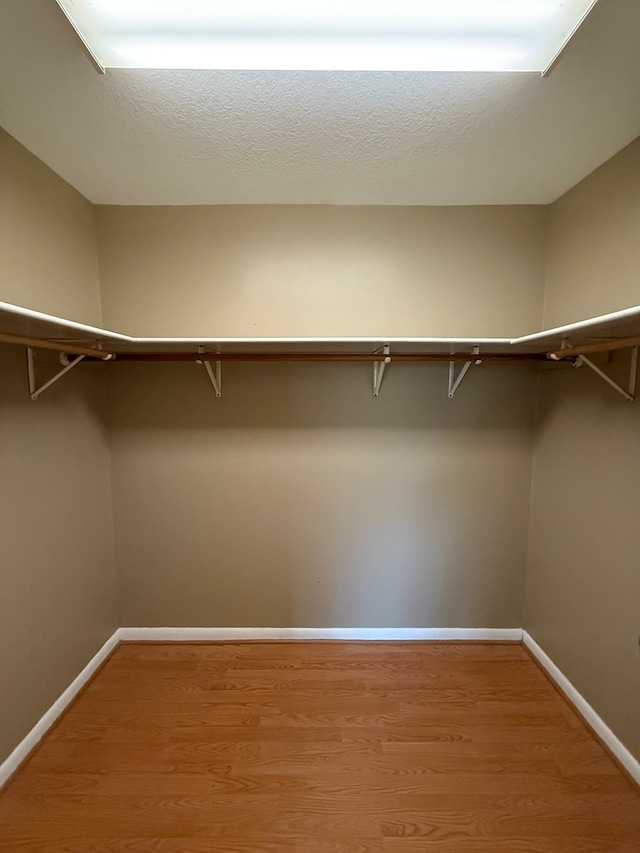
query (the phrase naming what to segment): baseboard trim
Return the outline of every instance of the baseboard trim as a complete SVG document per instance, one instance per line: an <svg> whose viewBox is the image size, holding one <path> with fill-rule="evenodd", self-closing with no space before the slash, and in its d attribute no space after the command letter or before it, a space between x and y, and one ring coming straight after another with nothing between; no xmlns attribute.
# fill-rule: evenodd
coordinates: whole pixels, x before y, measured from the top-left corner
<svg viewBox="0 0 640 853"><path fill-rule="evenodd" d="M322 628L260 628L220 627L213 628L183 627L125 627L117 632L119 641L147 641L184 642L236 640L428 640L437 640L522 642L522 629L441 628L344 628L340 627Z"/></svg>
<svg viewBox="0 0 640 853"><path fill-rule="evenodd" d="M523 631L523 644L556 684L560 690L598 737L637 784L640 785L640 763L629 751L559 668L527 632Z"/></svg>
<svg viewBox="0 0 640 853"><path fill-rule="evenodd" d="M116 630L77 676L18 745L0 765L0 787L2 787L29 755L47 732L113 651L120 641L119 630Z"/></svg>

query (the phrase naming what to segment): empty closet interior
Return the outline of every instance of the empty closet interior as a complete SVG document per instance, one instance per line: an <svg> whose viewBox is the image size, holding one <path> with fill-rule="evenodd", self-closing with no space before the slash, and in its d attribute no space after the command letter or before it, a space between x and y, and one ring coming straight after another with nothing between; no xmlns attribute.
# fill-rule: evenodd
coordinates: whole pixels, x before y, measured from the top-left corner
<svg viewBox="0 0 640 853"><path fill-rule="evenodd" d="M637 286L640 144L633 143L551 206L463 208L197 207L134 208L91 205L9 136L2 134L3 334L21 341L2 344L2 418L3 666L2 752L9 753L117 626L417 629L423 628L516 629L524 628L566 674L633 754L640 754L639 656L640 544L636 515L640 500L638 407L626 401L640 321ZM618 389L576 358L562 358L562 347L577 347ZM88 355L73 367L77 347L116 354L114 360ZM32 401L30 394L66 368L66 372ZM42 347L53 341L70 350L65 355Z"/></svg>
<svg viewBox="0 0 640 853"><path fill-rule="evenodd" d="M90 201L8 133L0 130L0 681L0 763L6 759L118 628L333 630L370 636L520 635L523 630L564 674L637 763L640 758L640 404L634 403L640 334L640 140L633 141L549 203L456 205L244 204L117 205Z"/></svg>

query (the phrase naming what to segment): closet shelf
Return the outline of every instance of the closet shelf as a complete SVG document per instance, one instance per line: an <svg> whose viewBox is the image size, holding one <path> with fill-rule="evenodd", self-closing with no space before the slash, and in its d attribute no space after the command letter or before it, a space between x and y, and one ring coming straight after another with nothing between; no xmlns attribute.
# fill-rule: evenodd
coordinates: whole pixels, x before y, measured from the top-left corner
<svg viewBox="0 0 640 853"><path fill-rule="evenodd" d="M203 345L206 349L223 348L220 357L238 361L243 353L250 355L264 354L271 360L278 355L342 355L359 356L350 360L371 360L376 350L386 344L390 344L392 357L404 354L417 356L419 361L430 355L446 355L456 352L462 356L473 346L481 346L481 354L533 356L558 352L566 339L571 345L563 357L574 357L584 352L600 352L634 346L640 343L640 305L612 313L519 337L410 337L406 336L328 337L136 337L81 323L0 301L0 335L5 339L9 336L34 339L39 346L71 352L70 346L84 350L86 355L96 355L99 348L114 352L118 361L126 354L154 354L159 355L184 354L188 358L197 355L198 347Z"/></svg>
<svg viewBox="0 0 640 853"><path fill-rule="evenodd" d="M450 365L449 397L453 395L466 371L473 363L490 362L514 363L571 360L577 367L586 364L629 400L633 399L638 347L640 343L640 305L612 313L519 337L261 337L135 337L54 316L0 301L0 340L34 349L40 347L59 351L66 371L70 367L64 355L77 355L76 363L87 357L116 362L149 361L159 362L172 361L197 362L205 365L219 397L219 365L225 361L365 362L374 366L374 396L379 391L382 372L387 364L409 362L444 362ZM589 360L588 354L606 352L624 348L633 348L632 369L628 392L617 385ZM455 363L463 363L461 374L454 382L453 371ZM216 377L210 368L211 362L216 362Z"/></svg>

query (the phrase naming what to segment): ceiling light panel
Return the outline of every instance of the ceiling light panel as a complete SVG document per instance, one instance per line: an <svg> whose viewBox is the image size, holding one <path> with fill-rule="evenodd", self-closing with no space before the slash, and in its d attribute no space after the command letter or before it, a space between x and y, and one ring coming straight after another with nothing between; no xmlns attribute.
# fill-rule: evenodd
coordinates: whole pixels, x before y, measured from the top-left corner
<svg viewBox="0 0 640 853"><path fill-rule="evenodd" d="M152 68L278 70L422 70L445 71L543 71L591 9L597 0L392 0L205 0L56 0L94 57L104 68Z"/></svg>

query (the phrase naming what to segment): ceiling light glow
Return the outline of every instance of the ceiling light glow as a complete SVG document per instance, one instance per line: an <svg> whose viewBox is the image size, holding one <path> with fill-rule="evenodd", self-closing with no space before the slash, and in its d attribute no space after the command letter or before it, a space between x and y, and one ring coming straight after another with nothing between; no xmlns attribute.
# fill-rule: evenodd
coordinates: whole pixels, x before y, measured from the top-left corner
<svg viewBox="0 0 640 853"><path fill-rule="evenodd" d="M597 0L370 0L184 0L56 0L98 63L106 68L153 68L279 70L417 70L440 71L543 71Z"/></svg>

